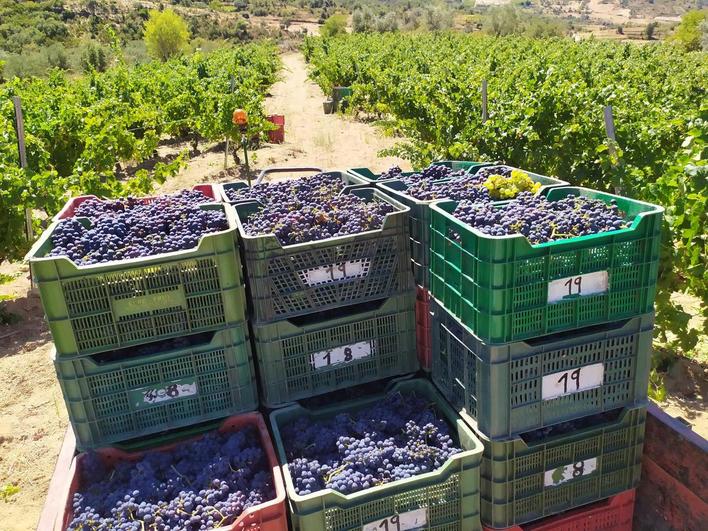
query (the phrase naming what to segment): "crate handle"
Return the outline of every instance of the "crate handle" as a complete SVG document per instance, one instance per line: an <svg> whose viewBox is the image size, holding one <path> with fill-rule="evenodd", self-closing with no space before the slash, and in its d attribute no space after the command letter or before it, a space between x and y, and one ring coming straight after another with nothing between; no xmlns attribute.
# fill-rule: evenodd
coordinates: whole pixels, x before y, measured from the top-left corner
<svg viewBox="0 0 708 531"><path fill-rule="evenodd" d="M286 167L274 168L270 167L272 168L267 168L261 171L257 179L256 184L261 184L266 175L273 173L283 173L306 172L321 173L324 171L318 167Z"/></svg>

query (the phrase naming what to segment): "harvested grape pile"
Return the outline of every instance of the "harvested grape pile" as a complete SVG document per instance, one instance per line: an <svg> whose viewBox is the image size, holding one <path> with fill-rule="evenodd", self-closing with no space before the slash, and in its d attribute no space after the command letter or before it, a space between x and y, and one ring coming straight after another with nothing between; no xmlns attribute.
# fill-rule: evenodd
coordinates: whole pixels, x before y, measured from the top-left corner
<svg viewBox="0 0 708 531"><path fill-rule="evenodd" d="M327 488L346 494L436 470L444 464L449 457L461 451L456 445L449 427L426 399L413 393L394 393L365 409L348 414L343 412L328 420L312 422L306 417L295 419L282 428L282 435L288 460L288 466L298 494L305 495Z"/></svg>
<svg viewBox="0 0 708 531"><path fill-rule="evenodd" d="M466 170L454 170L443 165L431 165L420 172L416 172L402 177L402 169L397 166L393 166L386 171L381 173L378 180L380 181L390 179L399 179L405 183L411 185L421 181L434 181L444 179L461 177L466 174Z"/></svg>
<svg viewBox="0 0 708 531"><path fill-rule="evenodd" d="M47 256L66 256L80 266L147 256L197 247L201 235L228 229L228 222L222 210L202 210L198 205L213 200L198 191L184 191L175 195L159 197L148 203L131 198L112 201L89 200L79 205L74 218L62 220L58 223L51 236L53 247ZM86 225L79 221L80 216L87 218L91 221Z"/></svg>
<svg viewBox="0 0 708 531"><path fill-rule="evenodd" d="M469 201L460 202L453 213L455 217L486 234L497 236L516 234L522 234L533 244L541 243L620 229L628 226L629 222L625 221L621 212L613 199L609 205L602 201L580 196L569 195L565 198L551 202L543 197L524 191L517 198L502 206L495 207L490 203L476 203Z"/></svg>
<svg viewBox="0 0 708 531"><path fill-rule="evenodd" d="M459 201L464 200L479 202L488 202L494 200L502 200L514 198L523 191L538 192L540 184L534 183L527 173L504 166L493 166L480 169L476 174L463 176L444 182L438 182L431 180L422 180L410 186L405 193L417 199L426 201L438 199L446 199Z"/></svg>
<svg viewBox="0 0 708 531"><path fill-rule="evenodd" d="M312 177L257 185L251 188L226 191L232 201L256 200L264 206L256 212L250 215L243 226L248 235L274 234L281 244L290 245L379 229L383 224L385 216L395 210L392 205L378 200L369 201L352 194L341 194L344 186L340 177L319 174Z"/></svg>
<svg viewBox="0 0 708 531"><path fill-rule="evenodd" d="M250 426L237 432L224 434L210 433L198 440L179 445L173 451L149 452L141 459L135 462L119 461L112 470L107 470L96 453L87 453L80 466L80 489L73 497L73 517L67 529L73 531L117 530L126 531L170 531L179 530L190 531L214 529L232 524L245 509L267 502L275 497L273 481L266 454L261 447L258 432Z"/></svg>

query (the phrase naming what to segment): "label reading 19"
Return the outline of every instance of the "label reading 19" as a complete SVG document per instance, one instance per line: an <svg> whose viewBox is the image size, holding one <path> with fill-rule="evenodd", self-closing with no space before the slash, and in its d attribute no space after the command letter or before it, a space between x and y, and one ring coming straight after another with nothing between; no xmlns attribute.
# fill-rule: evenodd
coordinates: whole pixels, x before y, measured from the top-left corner
<svg viewBox="0 0 708 531"><path fill-rule="evenodd" d="M370 356L374 349L371 342L365 341L349 345L338 347L330 350L318 352L311 355L311 362L315 369L318 369L341 363L345 363Z"/></svg>
<svg viewBox="0 0 708 531"><path fill-rule="evenodd" d="M174 381L159 387L154 387L138 389L131 391L131 397L136 407L154 405L159 403L184 397L197 395L198 391L196 382L192 379L181 379L183 380Z"/></svg>
<svg viewBox="0 0 708 531"><path fill-rule="evenodd" d="M548 303L554 303L566 299L593 295L606 292L608 289L608 271L599 271L596 272L559 279L550 282L548 286Z"/></svg>
<svg viewBox="0 0 708 531"><path fill-rule="evenodd" d="M364 525L361 531L409 531L423 529L427 528L427 508L419 509L398 514Z"/></svg>
<svg viewBox="0 0 708 531"><path fill-rule="evenodd" d="M597 458L592 458L559 467L546 471L544 475L544 486L550 487L557 486L574 479L591 474L597 470Z"/></svg>
<svg viewBox="0 0 708 531"><path fill-rule="evenodd" d="M361 260L348 261L300 271L300 274L305 283L311 286L333 282L344 279L364 277L369 273L370 259L359 259Z"/></svg>
<svg viewBox="0 0 708 531"><path fill-rule="evenodd" d="M542 399L549 400L562 396L583 391L601 386L604 380L604 363L597 363L590 365L565 371L555 373L543 376L542 385Z"/></svg>

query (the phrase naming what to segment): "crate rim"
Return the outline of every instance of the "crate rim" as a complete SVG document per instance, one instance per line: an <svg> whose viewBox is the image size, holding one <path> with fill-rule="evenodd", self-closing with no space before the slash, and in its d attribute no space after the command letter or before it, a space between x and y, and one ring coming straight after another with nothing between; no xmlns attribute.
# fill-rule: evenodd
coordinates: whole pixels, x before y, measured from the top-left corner
<svg viewBox="0 0 708 531"><path fill-rule="evenodd" d="M143 257L114 260L88 265L79 265L67 256L35 256L45 244L49 242L54 231L64 219L58 219L52 222L32 246L24 258L24 262L34 263L51 262L68 264L80 272L93 273L101 273L116 270L139 268L158 265L175 261L193 259L192 254L202 253L207 239L236 232L237 228L235 213L232 206L216 202L199 204L199 209L222 209L225 214L229 227L224 230L201 234L196 247L174 251ZM87 218L70 218L74 219L89 219Z"/></svg>
<svg viewBox="0 0 708 531"><path fill-rule="evenodd" d="M370 190L378 197L395 207L397 210L385 215L382 226L378 229L332 237L324 239L287 245L283 245L277 238L274 233L270 233L257 235L249 235L246 231L240 216L236 209L235 214L237 229L240 237L244 240L248 242L267 239L272 239L283 249L294 252L302 250L307 250L314 246L327 245L335 245L346 242L358 237L367 236L382 232L385 228L391 215L409 215L410 208L385 194L373 186L355 186L343 190L340 194L354 193L365 190ZM234 204L233 207L241 207L257 205L262 205L257 201L252 200Z"/></svg>
<svg viewBox="0 0 708 531"><path fill-rule="evenodd" d="M230 427L238 426L234 431L250 425L256 427L262 447L265 451L273 480L276 497L261 504L248 508L241 513L234 523L224 527L215 528L214 531L235 531L244 520L252 514L284 503L288 499L277 454L273 445L273 439L270 435L263 415L257 411L234 415L223 419L216 431L222 433L231 431ZM114 447L100 448L92 451L99 452L109 450L120 459L131 460L137 460L147 452L156 451L168 451L181 444L198 440L211 430L208 429L198 434L188 433L182 438L153 447L132 451L128 451ZM54 531L60 531L64 529L66 519L72 514L67 510L70 500L71 484L67 484L62 491L62 497L65 501L64 510L64 518L57 517ZM88 452L81 452L72 459L69 471L69 478L76 477L78 462Z"/></svg>
<svg viewBox="0 0 708 531"><path fill-rule="evenodd" d="M404 377L393 380L382 392L364 397L319 408L308 409L297 403L273 410L269 415L276 452L278 456L288 498L296 503L314 500L326 495L332 495L341 503L352 503L363 502L372 496L372 489L376 488L376 497L384 497L409 485L413 485L413 488L421 488L417 484L423 481L434 480L450 471L454 463L460 459L476 455L482 456L483 444L478 435L452 408L433 385L426 379ZM435 405L440 408L447 419L455 419L455 424L458 429L466 432L474 444L474 448L462 451L448 458L442 466L435 470L349 494L343 494L331 488L324 488L307 495L300 495L295 492L293 480L288 468L288 464L283 445L277 418L285 413L297 411L305 415L328 415L341 410L343 405L352 406L356 408L372 403L401 388L406 387L417 382L428 388L427 390L438 397L440 401Z"/></svg>
<svg viewBox="0 0 708 531"><path fill-rule="evenodd" d="M636 204L647 208L646 211L638 213L634 218L631 225L625 228L569 238L536 244L531 244L525 236L519 233L499 236L489 235L456 218L452 213L445 209L456 207L461 201L443 200L435 200L429 207L436 213L451 221L477 236L486 240L497 241L517 240L525 242L530 249L543 249L556 247L560 245L590 242L602 237L629 234L635 231L643 218L649 215L663 214L665 209L661 206L634 199L583 187L565 186L545 189L541 195L546 195L552 191L556 193L569 190L584 192L590 192L596 195L601 195L609 199L621 199L625 201L630 201ZM508 201L494 201L492 206L500 206Z"/></svg>

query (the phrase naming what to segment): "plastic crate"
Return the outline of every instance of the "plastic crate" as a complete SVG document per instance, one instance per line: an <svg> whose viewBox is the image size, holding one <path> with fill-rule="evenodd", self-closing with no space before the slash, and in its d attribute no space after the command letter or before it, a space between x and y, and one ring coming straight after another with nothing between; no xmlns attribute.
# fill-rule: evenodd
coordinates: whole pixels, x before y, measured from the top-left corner
<svg viewBox="0 0 708 531"><path fill-rule="evenodd" d="M254 412L226 418L217 430L222 433L234 432L251 425L258 430L262 446L272 471L273 483L276 494L275 498L259 505L246 509L233 524L215 529L215 531L234 531L246 529L250 531L288 531L288 526L285 493L282 475L272 441L265 422L260 413ZM116 448L101 448L96 451L108 465L121 461L135 461L141 458L148 449L152 451L169 451L188 441L198 439L206 432L202 431L201 435L192 436L179 433L155 439L155 443L145 450L135 451L126 451ZM69 483L66 487L66 500L63 511L57 519L54 531L63 531L71 521L73 510L73 496L80 488L80 468L85 454L79 454L72 462L69 472Z"/></svg>
<svg viewBox="0 0 708 531"><path fill-rule="evenodd" d="M258 396L246 322L228 329L189 336L176 345L151 345L66 360L54 357L55 368L79 448L86 449L107 445L151 434L257 409Z"/></svg>
<svg viewBox="0 0 708 531"><path fill-rule="evenodd" d="M46 257L52 247L51 236L58 222L53 223L34 245L28 255L34 279L38 286L43 306L59 357L71 357L92 354L194 333L216 330L243 322L246 317L246 303L240 259L235 245L236 223L234 211L227 205L207 204L200 208L225 210L230 229L202 236L196 248L151 256L79 267L67 257Z"/></svg>
<svg viewBox="0 0 708 531"><path fill-rule="evenodd" d="M304 323L299 320L288 320L265 325L252 324L255 352L261 384L261 402L267 407L277 407L287 403L355 385L416 371L418 367L415 342L414 292L410 291L388 299L326 313L317 320Z"/></svg>
<svg viewBox="0 0 708 531"><path fill-rule="evenodd" d="M369 168L363 167L349 168L347 171L354 179L357 184L377 185L384 182L388 182L392 179L381 179L381 171L375 172ZM491 165L490 163L486 163L467 161L455 161L446 160L434 162L430 165L440 165L445 166L453 170L467 170L471 172L475 171L477 168ZM409 176L416 173L420 173L420 171L412 171L399 174L403 177Z"/></svg>
<svg viewBox="0 0 708 531"><path fill-rule="evenodd" d="M431 368L431 327L430 304L430 299L428 291L418 286L416 298L416 343L420 367L426 372L430 372Z"/></svg>
<svg viewBox="0 0 708 531"><path fill-rule="evenodd" d="M454 531L476 531L481 529L479 514L479 471L482 446L471 430L459 418L427 380L414 379L395 383L386 390L390 393L412 391L426 396L456 430L463 451L453 456L438 470L346 495L327 488L305 496L297 494L287 465L287 460L280 432L280 427L298 417L305 415L313 419L327 418L342 412L361 409L383 398L382 394L312 410L295 405L272 412L270 418L277 451L281 461L289 503L293 531L397 530L395 522L388 528L384 522L391 517L414 511L424 512L426 525L414 529Z"/></svg>
<svg viewBox="0 0 708 531"><path fill-rule="evenodd" d="M267 131L268 140L270 143L279 144L283 143L285 138L285 115L280 115L274 114L266 117L266 120L278 127L274 130Z"/></svg>
<svg viewBox="0 0 708 531"><path fill-rule="evenodd" d="M87 195L70 198L60 212L55 215L52 221L74 217L75 209L83 202L90 199L100 200L102 199L94 195ZM214 199L214 201L219 201L218 191L213 184L202 184L193 186L192 190L200 191L210 198ZM148 203L154 200L157 196L152 196L141 198L144 202Z"/></svg>
<svg viewBox="0 0 708 531"><path fill-rule="evenodd" d="M633 223L625 229L533 245L522 235L490 236L470 227L453 216L457 201L441 201L431 205L431 294L476 334L480 339L489 343L505 343L632 317L653 311L658 268L662 212L661 207L609 194L576 187L559 187L543 191L549 200L557 200L569 194L586 196L608 202L613 199ZM578 285L581 290L584 282L586 290L578 295Z"/></svg>
<svg viewBox="0 0 708 531"><path fill-rule="evenodd" d="M429 275L430 232L431 216L430 205L437 200L422 200L414 198L407 193L410 186L400 180L390 180L379 183L380 189L410 209L409 221L410 243L411 258L415 281L419 285L427 288L430 282ZM526 172L533 181L541 184L541 191L554 186L568 185L567 182L530 172ZM481 164L470 169L469 174L474 175L480 169L488 165ZM449 179L442 179L440 183L449 181Z"/></svg>
<svg viewBox="0 0 708 531"><path fill-rule="evenodd" d="M412 289L414 284L410 268L407 222L408 209L371 187L354 189L347 192L368 200L380 200L394 205L397 210L385 216L382 229L293 245L282 245L274 234L251 236L247 234L243 224L249 216L260 208L259 203L253 202L236 205L242 252L250 291L253 320L261 324L392 296Z"/></svg>
<svg viewBox="0 0 708 531"><path fill-rule="evenodd" d="M505 531L632 531L633 517L635 502L635 489L631 489L604 500L555 516L525 525L504 528ZM484 526L483 531L490 531L494 528Z"/></svg>
<svg viewBox="0 0 708 531"><path fill-rule="evenodd" d="M498 345L489 345L481 341L435 300L431 298L430 309L432 315L432 379L444 396L477 431L492 439L506 438L532 430L622 407L646 406L654 320L653 313L627 320L529 340Z"/></svg>
<svg viewBox="0 0 708 531"><path fill-rule="evenodd" d="M484 446L481 474L481 517L484 525L499 528L523 524L606 498L637 486L640 477L642 450L647 409L643 407L601 414L599 421L590 416L569 425L571 432L533 440L529 437L534 431L503 442L494 442L476 432ZM580 422L589 423L583 428L575 425Z"/></svg>

